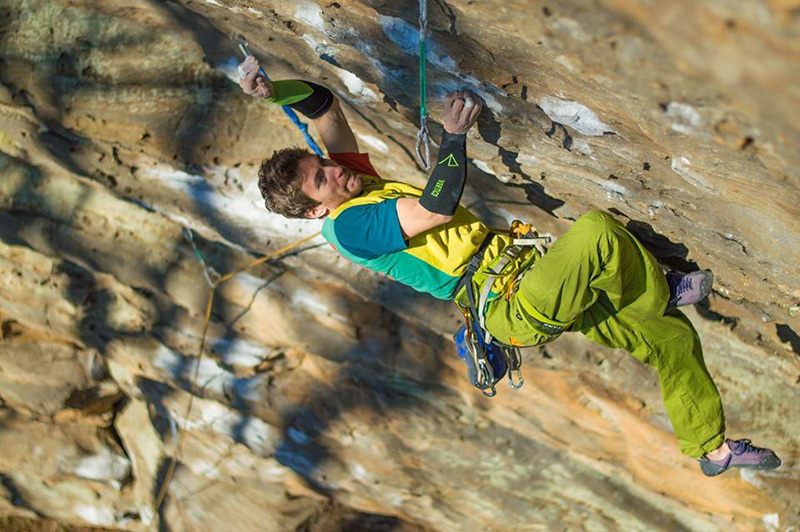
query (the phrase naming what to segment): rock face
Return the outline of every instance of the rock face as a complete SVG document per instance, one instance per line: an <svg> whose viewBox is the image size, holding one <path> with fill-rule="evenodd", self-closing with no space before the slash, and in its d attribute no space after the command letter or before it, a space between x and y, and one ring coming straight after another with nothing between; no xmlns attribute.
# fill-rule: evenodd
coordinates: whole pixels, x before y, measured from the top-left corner
<svg viewBox="0 0 800 532"><path fill-rule="evenodd" d="M792 530L800 525L799 415L800 374L800 4L779 0L649 2L644 0L429 2L428 76L432 137L438 139L442 95L461 86L480 92L487 105L467 148L472 162L465 203L494 227L519 217L556 236L590 207L614 212L669 267L714 269L717 289L709 301L688 312L704 343L707 363L724 398L729 434L772 446L785 461L781 470L708 479L679 452L661 403L656 375L623 352L603 349L571 334L524 353L525 388L487 400L469 385L449 337L459 321L455 309L358 269L315 240L299 253L251 268L217 288L204 356L199 358L209 286L198 253L213 272L225 273L320 228L318 222L285 220L265 212L255 182L257 165L276 148L304 142L280 109L241 94L234 82L237 49L229 34L244 34L272 77L321 80L340 97L361 146L384 176L420 185L427 179L412 162L418 110L417 2L368 0L339 2L6 0L0 12L0 515L131 530L645 530Z"/></svg>

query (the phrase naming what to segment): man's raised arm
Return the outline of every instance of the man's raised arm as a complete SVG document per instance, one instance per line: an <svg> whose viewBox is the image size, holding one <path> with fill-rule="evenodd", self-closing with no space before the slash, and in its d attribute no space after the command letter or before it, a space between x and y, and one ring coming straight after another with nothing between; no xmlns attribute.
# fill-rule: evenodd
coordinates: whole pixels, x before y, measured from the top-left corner
<svg viewBox="0 0 800 532"><path fill-rule="evenodd" d="M418 198L401 198L397 200L397 214L404 238L408 239L451 220L460 201L465 184L467 172L466 163L466 132L474 125L482 107L477 96L469 91L456 91L446 97L443 125L444 130L436 163L422 196Z"/></svg>
<svg viewBox="0 0 800 532"><path fill-rule="evenodd" d="M314 121L316 127L328 153L346 153L358 151L357 142L336 96L327 88L311 82L298 80L290 80L270 81L260 74L258 61L252 56L248 56L240 65L242 75L239 85L246 94L256 97L260 97L277 104L288 106Z"/></svg>

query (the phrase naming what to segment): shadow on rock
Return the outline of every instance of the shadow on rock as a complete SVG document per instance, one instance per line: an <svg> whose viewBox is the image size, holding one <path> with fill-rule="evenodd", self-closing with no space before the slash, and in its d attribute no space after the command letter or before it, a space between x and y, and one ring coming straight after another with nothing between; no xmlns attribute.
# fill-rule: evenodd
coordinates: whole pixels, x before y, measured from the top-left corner
<svg viewBox="0 0 800 532"><path fill-rule="evenodd" d="M709 298L706 298L695 305L694 307L700 316L708 320L721 323L727 326L732 330L739 324L739 318L725 316L712 310L711 311Z"/></svg>
<svg viewBox="0 0 800 532"><path fill-rule="evenodd" d="M40 519L44 519L46 516L27 504L21 492L12 478L6 474L0 473L0 484L9 494L12 505L32 512Z"/></svg>
<svg viewBox="0 0 800 532"><path fill-rule="evenodd" d="M348 464L340 462L325 442L325 433L332 423L348 411L358 410L362 417L369 411L379 416L393 411L417 409L424 410L428 406L423 397L432 393L432 389L412 379L398 375L384 367L369 367L351 363L339 376L332 389L321 388L310 395L303 405L294 408L283 415L285 421L284 436L276 451L277 460L300 475L318 492L332 497L337 489L333 478L329 478L327 470L347 469Z"/></svg>
<svg viewBox="0 0 800 532"><path fill-rule="evenodd" d="M776 331L780 340L785 343L788 343L791 347L794 353L800 355L800 337L791 327L786 324L776 324Z"/></svg>
<svg viewBox="0 0 800 532"><path fill-rule="evenodd" d="M554 210L566 204L562 200L549 196L545 191L544 186L537 182L524 171L517 160L519 153L514 151L508 150L499 145L502 134L502 125L491 114L488 110L484 110L479 117L477 125L479 134L483 140L497 147L503 163L509 171L528 181L522 184L509 184L509 186L521 188L525 191L526 197L529 203L543 210L552 216L556 216Z"/></svg>
<svg viewBox="0 0 800 532"><path fill-rule="evenodd" d="M452 349L451 344L441 336L405 321L390 312L376 317L359 332L359 343L344 356L339 374L331 384L316 384L304 401L281 413L284 426L282 440L275 451L278 461L298 473L320 493L331 495L338 489L332 478L350 478L349 464L340 461L326 434L336 422L349 412L356 412L359 418L371 417L388 419L381 426L386 430L392 431L386 426L403 411L424 411L430 409L431 397L442 392L440 381L442 368L439 354L446 357ZM336 429L342 431L342 422L336 424ZM344 473L328 474L343 469Z"/></svg>
<svg viewBox="0 0 800 532"><path fill-rule="evenodd" d="M521 187L525 192L527 200L532 204L543 210L552 216L558 217L557 216L554 211L566 203L563 201L548 195L542 185L536 182L522 184Z"/></svg>
<svg viewBox="0 0 800 532"><path fill-rule="evenodd" d="M699 266L693 261L687 259L688 253L688 249L684 244L673 242L668 238L656 232L650 224L635 220L629 220L626 227L658 260L662 264L666 265L670 268L682 272L690 272L700 270ZM614 214L620 215L622 213L614 212Z"/></svg>

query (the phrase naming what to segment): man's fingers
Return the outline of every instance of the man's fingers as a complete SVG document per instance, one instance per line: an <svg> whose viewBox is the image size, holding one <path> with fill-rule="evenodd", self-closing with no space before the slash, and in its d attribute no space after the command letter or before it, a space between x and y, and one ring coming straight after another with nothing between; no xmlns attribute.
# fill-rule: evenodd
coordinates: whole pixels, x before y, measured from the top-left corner
<svg viewBox="0 0 800 532"><path fill-rule="evenodd" d="M258 87L258 92L259 96L265 97L269 97L271 94L271 87L263 77L264 76L259 76L256 80Z"/></svg>
<svg viewBox="0 0 800 532"><path fill-rule="evenodd" d="M248 83L252 83L256 78L258 74L258 70L254 69L246 72L244 77L243 80L244 81Z"/></svg>
<svg viewBox="0 0 800 532"><path fill-rule="evenodd" d="M272 92L272 87L260 72L259 62L251 54L240 63L239 68L241 75L239 85L245 93L251 96L266 97L270 97Z"/></svg>
<svg viewBox="0 0 800 532"><path fill-rule="evenodd" d="M470 92L463 92L462 100L463 106L459 115L459 119L464 123L468 123L471 113L475 106L475 100L471 96Z"/></svg>
<svg viewBox="0 0 800 532"><path fill-rule="evenodd" d="M470 111L469 118L468 118L470 122L474 122L480 113L482 108L481 102L477 101Z"/></svg>
<svg viewBox="0 0 800 532"><path fill-rule="evenodd" d="M259 86L259 95L263 97L268 98L273 96L273 86L271 82L267 79L262 76L260 76L257 78Z"/></svg>
<svg viewBox="0 0 800 532"><path fill-rule="evenodd" d="M464 100L457 98L452 103L450 108L452 113L456 119L460 118L462 111L464 107Z"/></svg>
<svg viewBox="0 0 800 532"><path fill-rule="evenodd" d="M245 92L249 94L255 91L259 85L258 81L259 79L263 80L263 78L259 76L259 70L254 70L246 75L241 81L240 85Z"/></svg>
<svg viewBox="0 0 800 532"><path fill-rule="evenodd" d="M445 97L445 121L450 127L449 131L453 130L465 132L473 126L477 119L483 107L481 98L475 93L469 90L458 90L452 92Z"/></svg>
<svg viewBox="0 0 800 532"><path fill-rule="evenodd" d="M257 60L251 55L246 58L239 66L239 67L245 76L253 72L258 72L259 68L259 64Z"/></svg>
<svg viewBox="0 0 800 532"><path fill-rule="evenodd" d="M479 97L471 91L464 91L464 110L461 117L467 122L473 122L475 117L479 114L481 106L481 102Z"/></svg>
<svg viewBox="0 0 800 532"><path fill-rule="evenodd" d="M466 124L470 123L470 117L474 108L474 103L471 107L467 107L465 106L462 110L459 117L462 123Z"/></svg>

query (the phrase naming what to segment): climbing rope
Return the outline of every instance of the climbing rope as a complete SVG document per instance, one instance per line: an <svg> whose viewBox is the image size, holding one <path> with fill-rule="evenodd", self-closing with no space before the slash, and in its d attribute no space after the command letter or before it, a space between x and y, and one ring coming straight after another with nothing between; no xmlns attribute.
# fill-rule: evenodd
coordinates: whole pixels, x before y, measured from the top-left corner
<svg viewBox="0 0 800 532"><path fill-rule="evenodd" d="M211 290L207 302L205 313L205 320L197 362L195 366L191 382L190 394L184 419L188 423L192 410L194 398L197 392L197 380L201 363L202 363L207 334L210 324L214 298L217 286L229 280L238 274L267 261L280 256L320 235L320 231L298 240L267 255L254 260L245 266L237 269L223 276L219 276L216 280L211 283ZM182 456L183 448L179 430L173 432L173 454L170 458L170 463L162 480L153 508L153 525L165 497L174 474L178 461ZM205 269L209 268L196 247L192 238L187 237Z"/></svg>
<svg viewBox="0 0 800 532"><path fill-rule="evenodd" d="M324 157L323 153L309 133L307 124L301 121L300 120L294 110L287 106L282 106L283 111L298 128L303 135L308 145L314 153L321 157ZM261 69L262 73L263 69Z"/></svg>
<svg viewBox="0 0 800 532"><path fill-rule="evenodd" d="M284 112L297 127L303 135L306 142L311 150L320 157L324 156L322 151L308 132L308 127L306 123L302 122L292 108L288 106L281 106ZM237 36L239 49L245 59L252 54L249 49L248 43L241 36ZM259 68L259 72L268 82L271 80L263 68Z"/></svg>
<svg viewBox="0 0 800 532"><path fill-rule="evenodd" d="M427 127L427 115L426 102L427 98L426 81L426 70L427 54L426 50L427 30L427 0L420 0L419 7L419 23L420 27L419 31L420 93L420 128L417 134L416 149L417 162L425 171L429 171L431 167L430 158L430 139Z"/></svg>

